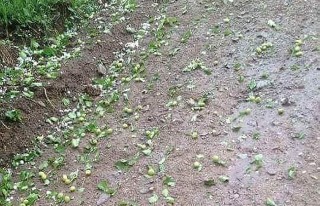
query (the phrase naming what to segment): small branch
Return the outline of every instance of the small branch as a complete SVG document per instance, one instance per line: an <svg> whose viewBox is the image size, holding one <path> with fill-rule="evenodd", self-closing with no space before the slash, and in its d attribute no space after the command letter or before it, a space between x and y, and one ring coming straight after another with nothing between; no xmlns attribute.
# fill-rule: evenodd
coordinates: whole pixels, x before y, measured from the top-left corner
<svg viewBox="0 0 320 206"><path fill-rule="evenodd" d="M50 100L47 95L47 93L46 88L42 88L44 89L45 96L50 105L55 109L57 109L55 107Z"/></svg>
<svg viewBox="0 0 320 206"><path fill-rule="evenodd" d="M43 102L43 104L42 104L32 99L25 97L25 99L26 99L41 106L44 107L46 107Z"/></svg>
<svg viewBox="0 0 320 206"><path fill-rule="evenodd" d="M2 120L1 123L6 129L10 130L10 129Z"/></svg>

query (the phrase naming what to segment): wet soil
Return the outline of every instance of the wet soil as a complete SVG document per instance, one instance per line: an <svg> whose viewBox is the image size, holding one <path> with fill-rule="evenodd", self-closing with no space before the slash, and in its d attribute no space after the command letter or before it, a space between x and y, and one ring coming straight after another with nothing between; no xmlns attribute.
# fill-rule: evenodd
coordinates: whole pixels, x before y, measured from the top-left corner
<svg viewBox="0 0 320 206"><path fill-rule="evenodd" d="M106 65L110 64L114 60L115 52L121 50L124 44L132 40L133 35L125 31L126 23L121 23L114 26L110 34L105 34L99 37L102 40L98 43L95 43L98 37L93 37L89 39L87 38L89 30L82 30L80 38L88 42L85 48L81 53L81 57L71 60L62 63L60 74L57 79L51 80L43 80L46 87L34 91L35 95L34 99L30 100L26 98L20 98L8 103L0 103L0 115L1 119L0 132L0 166L10 165L10 160L15 154L24 152L28 148L33 147L33 140L39 135L44 135L49 133L52 126L44 121L51 116L59 117L63 114L62 112L64 108L62 101L63 98L75 98L80 93L87 93L92 96L96 96L90 86L92 82L92 78L100 75L98 69L98 63L102 63ZM13 108L21 110L23 118L22 122L18 124L7 120L4 114L6 108ZM135 26L140 25L147 17L150 13L143 13L136 13L128 14L128 18L131 20L131 24ZM104 12L100 17L109 19L111 15ZM94 28L95 24L93 22L88 25L88 28Z"/></svg>
<svg viewBox="0 0 320 206"><path fill-rule="evenodd" d="M85 176L83 166L78 164L77 159L81 154L81 150L68 150L65 155L66 166L56 172L56 178L79 169L79 174L76 187L85 188L85 192L70 194L73 198L69 205L118 205L122 201L129 201L139 205L149 205L148 198L157 193L159 200L153 205L169 205L161 194L166 187L175 199L175 205L228 205L232 206L253 205L265 205L267 198L273 199L277 205L289 205L298 206L307 205L316 206L320 201L320 163L319 159L320 145L319 127L320 119L320 60L319 45L320 17L319 10L320 4L317 0L305 1L261 1L241 0L226 4L221 1L173 1L168 4L167 15L177 17L179 24L168 31L167 43L160 51L162 55L150 56L145 64L147 74L143 83L133 82L126 86L129 102L120 101L115 108L115 112L104 116L98 125L107 125L114 129L114 133L110 137L99 142L99 161L93 166L91 177ZM48 95L58 107L60 99L69 89L72 95L84 90L90 79L96 75L96 63L100 58L107 66L113 59L112 52L122 48L118 40L122 42L130 41L132 37L123 31L124 25L120 26L112 31L113 36L106 35L99 37L105 44L99 44L86 49L81 58L65 63L59 80L51 82L52 87L47 87ZM127 173L114 169L115 162L121 159L131 159L139 150L137 145L145 142L145 131L155 127L159 128L159 136L154 139L150 156L142 156ZM1 132L8 134L8 138L15 138L15 131L31 132L31 136L43 133L50 125L39 128L25 122L24 130L17 128L7 131L1 127ZM138 25L146 20L145 16L154 12L147 2L142 1L142 6L130 19L130 23ZM212 73L208 74L200 70L189 72L182 71L191 61L199 58ZM118 189L113 197L105 196L96 186L102 180L108 180L111 186ZM138 121L131 117L123 118L123 108L126 104L136 109L141 104L142 110ZM203 110L195 111L190 104L190 99L198 99L205 95L209 98ZM304 39L301 48L304 54L300 57L294 57L290 51L295 45L296 39ZM267 41L273 44L272 50L257 56L256 48ZM56 179L49 188L68 193L68 188ZM162 184L167 175L175 179L175 186L170 187ZM223 167L212 162L212 155L217 155L226 163ZM145 176L148 166L156 168L156 175L150 178ZM51 205L42 193L38 205ZM187 31L191 31L192 35L185 43L180 40ZM148 37L139 44L141 48L147 47L152 37ZM193 168L194 161L199 161L203 166L199 172ZM273 20L280 27L276 30L268 25L268 20ZM178 105L172 108L165 105L171 100L178 100ZM258 167L254 160L257 155L262 156L261 167ZM43 154L38 163L55 154L49 152ZM293 167L297 172L292 180L287 173ZM204 182L211 179L215 179L215 186L206 186ZM262 99L256 103L247 100L253 95ZM123 129L123 122L132 125L135 130ZM197 139L190 137L194 130L200 135ZM164 169L160 169L159 163L165 156ZM221 175L229 178L227 182L218 181ZM49 105L43 113L55 114L53 110L48 110ZM180 49L174 56L169 53L176 48ZM43 121L44 115L33 120ZM21 140L17 138L13 143ZM189 8L185 14L185 8ZM243 111L249 111L244 115Z"/></svg>

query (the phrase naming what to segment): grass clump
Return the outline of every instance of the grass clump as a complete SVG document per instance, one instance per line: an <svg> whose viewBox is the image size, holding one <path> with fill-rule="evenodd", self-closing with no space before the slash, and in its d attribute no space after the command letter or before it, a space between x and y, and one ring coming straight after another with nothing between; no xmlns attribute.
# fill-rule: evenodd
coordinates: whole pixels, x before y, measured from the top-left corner
<svg viewBox="0 0 320 206"><path fill-rule="evenodd" d="M71 16L80 16L88 12L88 9L92 8L93 1L87 0L0 0L0 27L4 28L1 32L3 36L7 37L15 32L27 34L25 32L27 29L27 33L33 35L39 35L48 34L55 30L59 30L63 29L66 20Z"/></svg>

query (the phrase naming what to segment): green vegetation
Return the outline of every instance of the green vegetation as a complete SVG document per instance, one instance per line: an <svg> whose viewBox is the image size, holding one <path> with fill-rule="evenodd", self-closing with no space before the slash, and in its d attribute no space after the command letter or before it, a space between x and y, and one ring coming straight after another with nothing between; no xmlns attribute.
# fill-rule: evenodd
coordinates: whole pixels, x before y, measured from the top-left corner
<svg viewBox="0 0 320 206"><path fill-rule="evenodd" d="M86 13L91 9L91 11L93 7L89 6L94 1L86 0L4 0L0 2L0 26L5 28L7 37L9 34L9 30L16 30L25 29L29 30L33 34L45 33L47 34L53 30L57 27L59 23L64 23L64 19L72 15L76 16L80 16Z"/></svg>

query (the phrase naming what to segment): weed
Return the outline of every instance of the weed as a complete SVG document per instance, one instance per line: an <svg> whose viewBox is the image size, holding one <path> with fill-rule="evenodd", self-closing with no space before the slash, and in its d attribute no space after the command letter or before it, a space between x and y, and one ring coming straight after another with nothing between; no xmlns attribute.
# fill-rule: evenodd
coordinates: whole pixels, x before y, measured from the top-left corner
<svg viewBox="0 0 320 206"><path fill-rule="evenodd" d="M22 115L20 110L14 109L12 110L6 111L5 113L5 117L10 121L14 122L18 122L22 121Z"/></svg>

